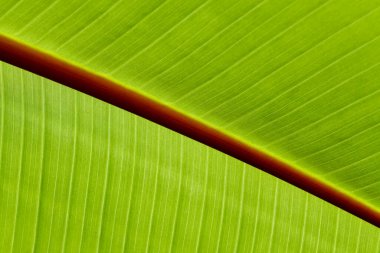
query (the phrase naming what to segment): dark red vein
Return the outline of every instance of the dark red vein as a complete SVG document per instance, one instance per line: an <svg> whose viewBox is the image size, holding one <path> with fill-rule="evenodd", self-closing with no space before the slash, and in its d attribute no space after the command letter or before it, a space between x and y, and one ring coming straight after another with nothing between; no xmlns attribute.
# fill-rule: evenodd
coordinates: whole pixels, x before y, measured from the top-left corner
<svg viewBox="0 0 380 253"><path fill-rule="evenodd" d="M261 151L195 119L179 112L167 106L138 93L104 77L100 76L41 51L4 36L0 35L0 60L32 72L97 98L145 118L198 141L258 168L319 197L357 216L380 228L380 212L363 202L289 165Z"/></svg>

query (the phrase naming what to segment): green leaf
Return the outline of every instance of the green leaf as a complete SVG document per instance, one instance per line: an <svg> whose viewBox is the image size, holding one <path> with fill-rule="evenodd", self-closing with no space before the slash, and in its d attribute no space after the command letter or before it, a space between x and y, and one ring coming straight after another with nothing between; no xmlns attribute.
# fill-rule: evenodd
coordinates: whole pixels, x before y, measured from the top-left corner
<svg viewBox="0 0 380 253"><path fill-rule="evenodd" d="M378 210L380 206L379 138L379 79L380 27L378 23L380 16L380 0L355 1L349 4L345 0L281 1L268 0L250 1L150 1L146 3L130 1L95 1L25 1L9 1L1 7L0 31L7 36L13 37L88 69L94 73L105 75L220 129L227 134L233 135L270 154L337 187Z"/></svg>
<svg viewBox="0 0 380 253"><path fill-rule="evenodd" d="M95 76L102 76L216 129L318 180L321 184L330 186L358 203L371 209L378 217L380 212L379 107L380 1L313 0L309 1L272 0L144 1L77 1L10 0L0 2L0 35L26 44L35 49L86 70ZM6 211L1 220L6 229L2 237L7 252L11 246L42 251L111 249L126 250L180 249L214 251L220 249L243 251L252 246L257 251L314 251L329 252L333 250L364 252L378 251L378 231L355 218L264 174L248 175L253 172L241 163L145 121L133 117L124 112L60 87L51 88L46 81L12 70L5 70L2 97L2 154L1 165L2 181L1 204ZM27 84L34 85L37 79L42 84L29 93ZM125 242L110 243L114 230L116 240L126 238ZM15 78L22 78L25 85L17 85ZM115 227L110 228L106 217L110 217ZM248 191L241 196L243 184ZM125 212L132 225L126 223ZM214 189L206 182L214 182Z"/></svg>
<svg viewBox="0 0 380 253"><path fill-rule="evenodd" d="M373 226L297 188L210 148L146 120L93 98L6 64L0 64L1 143L0 183L1 187L0 198L0 248L2 252L80 252L146 252L193 252L197 250L209 252L378 252L380 244L380 231Z"/></svg>

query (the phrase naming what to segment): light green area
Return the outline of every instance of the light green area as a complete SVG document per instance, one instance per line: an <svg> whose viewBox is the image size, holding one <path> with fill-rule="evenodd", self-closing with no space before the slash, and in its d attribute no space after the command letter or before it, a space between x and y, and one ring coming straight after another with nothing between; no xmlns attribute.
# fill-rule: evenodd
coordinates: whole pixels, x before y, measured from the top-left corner
<svg viewBox="0 0 380 253"><path fill-rule="evenodd" d="M345 0L211 0L125 1L103 0L99 1L59 0L54 1L38 0L0 0L0 33L10 36L53 54L143 92L173 107L219 128L227 133L238 137L329 182L372 205L380 208L380 85L380 38L380 0L349 1Z"/></svg>
<svg viewBox="0 0 380 253"><path fill-rule="evenodd" d="M0 252L196 252L322 252L380 252L380 233L379 229L297 188L208 147L139 117L83 94L6 64L0 63L0 105L1 110L0 133Z"/></svg>

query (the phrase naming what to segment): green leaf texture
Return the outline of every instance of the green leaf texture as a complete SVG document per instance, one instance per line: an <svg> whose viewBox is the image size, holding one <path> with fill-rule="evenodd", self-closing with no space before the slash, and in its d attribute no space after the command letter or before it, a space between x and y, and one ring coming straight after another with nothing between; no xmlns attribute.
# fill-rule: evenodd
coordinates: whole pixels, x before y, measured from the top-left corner
<svg viewBox="0 0 380 253"><path fill-rule="evenodd" d="M204 252L378 252L380 248L380 231L375 227L297 188L208 147L155 124L93 98L9 65L2 63L0 71L0 103L1 107L0 158L0 252L11 252Z"/></svg>
<svg viewBox="0 0 380 253"><path fill-rule="evenodd" d="M380 124L379 56L380 52L380 0L312 0L308 1L294 0L206 0L183 1L179 0L139 1L88 1L2 0L0 7L0 33L14 38L92 71L118 81L219 129L320 178L379 210L380 206Z"/></svg>

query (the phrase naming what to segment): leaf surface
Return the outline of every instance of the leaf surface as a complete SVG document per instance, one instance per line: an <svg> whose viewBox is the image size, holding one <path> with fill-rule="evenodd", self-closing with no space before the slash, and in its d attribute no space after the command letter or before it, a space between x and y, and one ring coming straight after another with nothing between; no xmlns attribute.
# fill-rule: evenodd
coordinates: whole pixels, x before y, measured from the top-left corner
<svg viewBox="0 0 380 253"><path fill-rule="evenodd" d="M141 252L169 252L193 252L197 250L207 252L377 252L380 246L380 230L366 222L314 196L213 149L125 111L15 67L0 63L0 103L1 107L0 136L0 208L0 248L2 252Z"/></svg>
<svg viewBox="0 0 380 253"><path fill-rule="evenodd" d="M380 204L379 139L379 79L380 27L378 23L380 16L380 2L375 0L347 2L343 0L284 1L268 0L246 1L152 1L142 3L138 1L23 1L8 1L0 7L0 32L114 80L143 93L245 141L265 152L317 177L323 182L331 183L360 201L379 210Z"/></svg>

